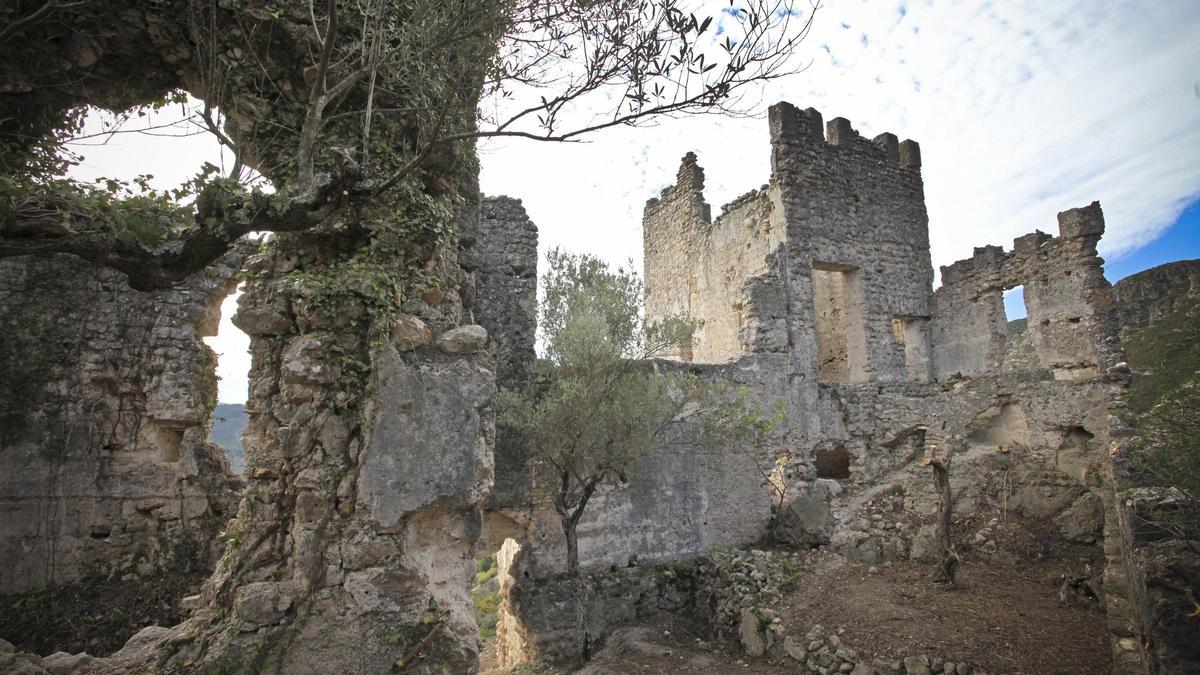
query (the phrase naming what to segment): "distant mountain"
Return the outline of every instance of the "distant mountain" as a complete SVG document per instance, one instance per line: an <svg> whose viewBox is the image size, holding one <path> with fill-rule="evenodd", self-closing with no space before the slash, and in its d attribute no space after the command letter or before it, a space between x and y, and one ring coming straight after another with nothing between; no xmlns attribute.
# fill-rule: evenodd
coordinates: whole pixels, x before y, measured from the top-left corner
<svg viewBox="0 0 1200 675"><path fill-rule="evenodd" d="M1143 412L1188 381L1199 377L1200 367L1200 260L1164 264L1122 279L1113 288L1115 308L1120 322L1122 341L1128 364L1135 374L1127 396L1130 407L1136 413Z"/></svg>
<svg viewBox="0 0 1200 675"><path fill-rule="evenodd" d="M1200 259L1168 263L1131 275L1117 282L1113 288L1113 300L1123 334L1161 322L1179 310L1188 308L1200 303Z"/></svg>
<svg viewBox="0 0 1200 675"><path fill-rule="evenodd" d="M210 441L224 448L230 460L232 469L237 473L243 473L245 466L245 453L240 437L241 433L247 422L247 416L243 404L218 403L213 415Z"/></svg>

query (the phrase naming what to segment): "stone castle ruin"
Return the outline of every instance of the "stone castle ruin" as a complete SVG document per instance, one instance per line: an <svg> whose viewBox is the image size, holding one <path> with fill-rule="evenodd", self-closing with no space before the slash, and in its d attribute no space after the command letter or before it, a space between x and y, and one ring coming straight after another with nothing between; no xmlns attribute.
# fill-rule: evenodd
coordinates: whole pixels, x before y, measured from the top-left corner
<svg viewBox="0 0 1200 675"><path fill-rule="evenodd" d="M771 452L757 463L778 469L789 487L775 537L799 545L827 545L850 558L870 563L931 556L933 492L916 450L926 434L954 446L959 454L956 510L967 515L1004 504L1083 550L1101 540L1106 522L1101 485L1114 424L1110 414L1123 389L1120 351L1097 247L1105 227L1098 203L1059 214L1058 237L1036 232L1016 239L1012 252L984 246L972 258L942 268L942 285L934 291L918 144L887 134L865 140L840 117L823 126L821 113L782 103L770 108L771 182L725 206L715 220L703 196L704 174L695 154L684 156L676 183L646 205L644 217L646 312L649 319L683 313L698 326L690 344L681 345L676 359L695 373L731 379L767 403L783 403L787 414ZM612 486L587 513L579 527L581 563L596 570L698 555L717 547L754 543L764 537L772 520L772 499L753 463L740 456L707 457L698 445L682 443L647 462L627 486ZM532 533L513 569L507 630L500 634L511 661L533 654L573 658L613 626L661 606L635 599L656 596L634 582L590 588L588 605L580 608L563 601L579 592L562 589L563 547L554 514L534 512ZM1024 285L1028 329L1010 334L1002 303L1004 290ZM1121 627L1120 566L1109 566L1110 623ZM1012 494L998 495L994 464L1002 458L1012 474ZM871 509L884 495L903 508L881 517ZM564 614L582 612L582 628L574 627Z"/></svg>
<svg viewBox="0 0 1200 675"><path fill-rule="evenodd" d="M616 626L653 612L697 607L701 585L663 584L660 565L774 538L797 548L823 546L864 564L931 559L935 494L920 459L927 439L954 448L955 512L979 519L966 545L973 557L999 556L989 515L999 510L1105 568L1104 597L1117 671L1141 672L1144 657L1110 483L1109 445L1128 432L1115 416L1127 380L1109 288L1095 249L1105 227L1098 203L1058 214L1058 236L1037 232L1017 238L1010 252L991 245L941 271L941 286L934 291L918 144L889 134L864 139L844 120L781 103L770 108L770 183L735 200L713 219L696 155L685 156L675 184L645 206L646 317L689 316L698 329L672 360L647 365L733 381L787 414L761 456L706 452L698 428L683 424L660 454L646 458L625 484L605 485L578 525L581 577L565 576L565 547L557 514L542 499L523 439L494 424L496 387L525 382L533 356L537 232L517 200L490 197L459 219L457 256L443 276L456 282L409 302L391 334L374 346L366 425L339 418L338 320L310 310L305 289L286 285L287 273L319 254L298 246L257 255L248 265L256 286L243 300L237 323L253 337L245 491L232 522L235 483L205 435L213 397L212 356L198 339L214 329L216 309L238 279L239 259L168 292L135 294L116 277L59 257L0 262L0 317L21 329L0 354L0 458L9 470L0 480L0 593L87 578L168 570L173 551L211 542L222 529L230 546L181 627L145 629L111 659L90 659L91 668L130 668L157 653L157 667L209 670L231 667L230 653L268 654L252 666L280 672L317 672L335 662L347 672L381 672L442 624L465 641L467 653L431 652L430 663L460 666L474 659L469 590L473 559L500 550L499 660L573 661L593 653ZM1009 327L1001 294L1022 285L1029 318L1023 331ZM763 483L764 466L785 489L783 501Z"/></svg>

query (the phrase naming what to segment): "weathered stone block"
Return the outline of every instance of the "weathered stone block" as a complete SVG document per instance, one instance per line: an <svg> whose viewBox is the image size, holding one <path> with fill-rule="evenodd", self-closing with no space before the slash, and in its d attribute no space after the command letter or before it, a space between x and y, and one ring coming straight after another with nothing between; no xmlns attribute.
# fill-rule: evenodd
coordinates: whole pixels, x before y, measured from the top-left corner
<svg viewBox="0 0 1200 675"><path fill-rule="evenodd" d="M493 466L491 446L494 436L493 401L496 389L492 372L471 361L459 360L446 363L407 364L389 344L375 354L375 383L379 395L373 407L371 434L359 474L358 501L381 527L390 528L399 524L406 514L436 504L448 507L466 507L479 504L491 489Z"/></svg>
<svg viewBox="0 0 1200 675"><path fill-rule="evenodd" d="M272 582L257 582L244 585L237 590L234 602L234 610L239 618L255 626L275 624L284 617L292 604L292 597L284 591L283 584Z"/></svg>
<svg viewBox="0 0 1200 675"><path fill-rule="evenodd" d="M827 496L809 496L792 500L781 509L774 532L776 539L781 543L795 547L813 547L828 543L835 524Z"/></svg>
<svg viewBox="0 0 1200 675"><path fill-rule="evenodd" d="M443 352L453 355L468 355L477 353L488 339L488 333L482 326L474 325L468 325L455 328L442 334L438 339L438 346Z"/></svg>
<svg viewBox="0 0 1200 675"><path fill-rule="evenodd" d="M399 351L410 351L430 343L432 339L430 330L423 321L416 317L409 315L403 315L396 320L392 335L392 342Z"/></svg>

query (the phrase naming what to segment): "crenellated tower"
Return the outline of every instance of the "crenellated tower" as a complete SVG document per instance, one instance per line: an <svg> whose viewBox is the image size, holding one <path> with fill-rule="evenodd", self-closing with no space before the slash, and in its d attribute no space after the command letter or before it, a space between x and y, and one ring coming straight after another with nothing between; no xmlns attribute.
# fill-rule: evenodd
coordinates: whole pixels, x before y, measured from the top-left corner
<svg viewBox="0 0 1200 675"><path fill-rule="evenodd" d="M841 117L824 124L820 112L780 102L769 110L771 182L725 206L714 221L703 196L703 172L692 153L684 157L676 183L646 205L644 225L648 317L654 318L682 312L697 321L698 329L691 345L682 346L680 358L701 362L727 362L747 353L784 352L794 355L798 371L812 374L811 380L833 382L923 380L929 379L929 300L932 276L918 144L886 133L866 141Z"/></svg>

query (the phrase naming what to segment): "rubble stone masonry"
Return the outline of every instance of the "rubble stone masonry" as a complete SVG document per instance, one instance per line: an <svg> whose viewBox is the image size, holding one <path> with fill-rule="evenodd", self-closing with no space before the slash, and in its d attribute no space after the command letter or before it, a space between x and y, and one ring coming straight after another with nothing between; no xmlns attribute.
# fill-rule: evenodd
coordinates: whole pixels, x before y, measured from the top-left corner
<svg viewBox="0 0 1200 675"><path fill-rule="evenodd" d="M15 593L90 577L119 578L180 570L200 572L210 569L219 553L218 534L232 514L241 482L230 474L223 449L206 441L216 395L215 356L200 338L216 333L220 304L237 283L237 255L173 289L149 293L131 290L120 272L98 268L71 256L6 258L0 268L0 411L0 593Z"/></svg>

